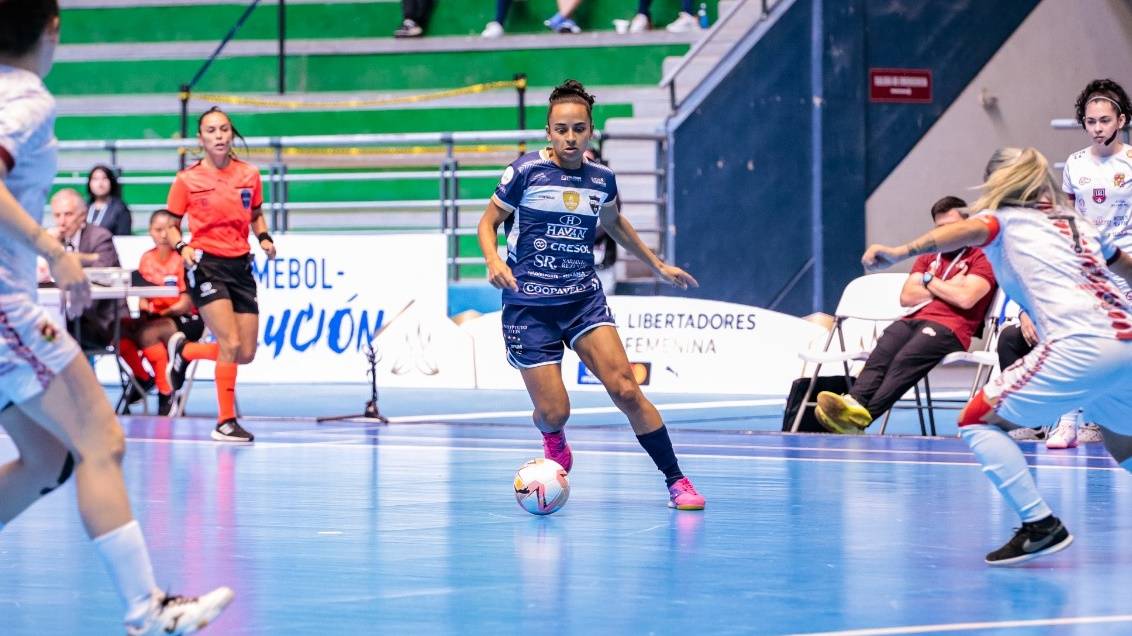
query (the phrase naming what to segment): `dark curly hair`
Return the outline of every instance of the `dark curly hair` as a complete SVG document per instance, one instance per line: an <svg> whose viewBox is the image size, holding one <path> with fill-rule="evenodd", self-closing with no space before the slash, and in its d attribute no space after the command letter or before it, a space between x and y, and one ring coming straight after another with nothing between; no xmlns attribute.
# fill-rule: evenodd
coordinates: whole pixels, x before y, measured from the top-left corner
<svg viewBox="0 0 1132 636"><path fill-rule="evenodd" d="M577 103L586 107L588 117L592 125L592 107L595 101L594 96L587 92L582 84L576 80L572 79L568 79L561 84L553 89L549 99L549 107L547 113L547 122L549 126L550 114L556 104L567 103Z"/></svg>
<svg viewBox="0 0 1132 636"><path fill-rule="evenodd" d="M1119 84L1110 79L1099 79L1091 81L1077 98L1075 105L1077 122L1084 128L1085 113L1088 103L1100 98L1113 103L1117 110L1117 114L1126 116L1126 126L1132 116L1132 105L1126 92Z"/></svg>

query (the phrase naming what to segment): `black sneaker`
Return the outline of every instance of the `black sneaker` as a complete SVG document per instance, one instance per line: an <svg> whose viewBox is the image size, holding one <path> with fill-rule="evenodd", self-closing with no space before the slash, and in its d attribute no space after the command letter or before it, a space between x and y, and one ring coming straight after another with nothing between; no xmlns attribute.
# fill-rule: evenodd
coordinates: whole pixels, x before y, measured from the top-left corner
<svg viewBox="0 0 1132 636"><path fill-rule="evenodd" d="M1002 547L988 554L985 559L986 563L997 566L1018 564L1041 556L1058 552L1068 547L1073 542L1073 537L1059 519L1052 515L1039 521L1022 524L1012 539Z"/></svg>
<svg viewBox="0 0 1132 636"><path fill-rule="evenodd" d="M186 371L190 362L183 357L183 350L186 343L186 338L184 334L180 332L176 332L170 338L167 344L169 361L166 369L168 378L174 392L179 391L184 384Z"/></svg>
<svg viewBox="0 0 1132 636"><path fill-rule="evenodd" d="M127 404L135 404L144 400L147 394L155 385L155 381L152 377L144 381L136 380L130 383L127 395Z"/></svg>
<svg viewBox="0 0 1132 636"><path fill-rule="evenodd" d="M410 38L421 37L423 34L423 28L414 21L410 19L404 19L402 25L393 32L394 38Z"/></svg>
<svg viewBox="0 0 1132 636"><path fill-rule="evenodd" d="M173 395L169 395L158 393L158 410L157 414L160 416L167 416L171 414L172 409L174 402Z"/></svg>
<svg viewBox="0 0 1132 636"><path fill-rule="evenodd" d="M250 442L254 441L254 436L249 432L242 428L236 419L232 418L219 423L211 434L212 439L219 441L236 442Z"/></svg>

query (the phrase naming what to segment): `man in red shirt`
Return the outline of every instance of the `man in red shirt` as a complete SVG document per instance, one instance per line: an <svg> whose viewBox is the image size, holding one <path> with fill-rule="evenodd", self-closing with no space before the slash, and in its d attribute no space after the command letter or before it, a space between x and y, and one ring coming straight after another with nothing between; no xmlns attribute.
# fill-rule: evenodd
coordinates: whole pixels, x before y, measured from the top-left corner
<svg viewBox="0 0 1132 636"><path fill-rule="evenodd" d="M921 307L884 330L848 395L829 392L818 393L815 415L827 430L837 433L860 433L874 420L889 410L897 400L923 378L949 353L966 350L984 318L993 299L996 283L990 263L979 248L967 248L955 252L922 255L917 258L901 292L900 303L906 307ZM967 203L956 197L948 196L936 202L931 209L936 227L963 220Z"/></svg>

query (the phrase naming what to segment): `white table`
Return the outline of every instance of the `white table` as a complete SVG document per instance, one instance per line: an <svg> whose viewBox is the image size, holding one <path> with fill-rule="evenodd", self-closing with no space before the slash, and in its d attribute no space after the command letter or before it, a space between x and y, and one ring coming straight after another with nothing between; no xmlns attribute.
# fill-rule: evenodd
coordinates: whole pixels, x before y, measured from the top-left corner
<svg viewBox="0 0 1132 636"><path fill-rule="evenodd" d="M136 286L130 285L114 286L91 285L91 300L126 300L130 298L173 298L180 295L178 288L170 286ZM61 301L61 294L59 288L38 288L38 303L51 311L58 318L59 324L64 324L65 320L62 314Z"/></svg>

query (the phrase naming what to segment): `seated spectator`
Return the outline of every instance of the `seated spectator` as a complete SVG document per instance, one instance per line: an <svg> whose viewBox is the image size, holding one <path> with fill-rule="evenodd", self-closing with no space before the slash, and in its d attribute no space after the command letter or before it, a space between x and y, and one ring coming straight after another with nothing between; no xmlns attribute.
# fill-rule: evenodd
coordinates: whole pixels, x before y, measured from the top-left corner
<svg viewBox="0 0 1132 636"><path fill-rule="evenodd" d="M119 267L119 259L113 241L113 235L104 228L86 223L87 203L76 190L67 188L59 191L51 199L50 204L55 226L47 231L62 242L67 251L74 251L94 255L91 260L84 261L84 265L90 267ZM128 313L123 300L103 300L95 302L79 317L77 338L84 349L101 349L109 346L113 343L115 321Z"/></svg>
<svg viewBox="0 0 1132 636"><path fill-rule="evenodd" d="M156 386L158 393L158 415L168 415L171 409L173 394L167 371L168 361L167 344L171 336L179 330L190 341L198 341L203 334L204 325L192 304L186 286L184 263L169 241L166 232L169 224L179 222L166 210L158 210L150 216L149 233L156 246L141 256L137 272L144 281L153 285L176 286L180 292L178 297L139 299L139 318L123 320L119 355L131 370L144 391L133 388L128 399L129 403L141 401L147 392ZM152 372L142 365L143 358L148 362Z"/></svg>
<svg viewBox="0 0 1132 636"><path fill-rule="evenodd" d="M543 23L553 32L567 34L577 34L581 32L581 29L571 17L581 3L581 0L557 0L557 12Z"/></svg>
<svg viewBox="0 0 1132 636"><path fill-rule="evenodd" d="M1010 436L1017 440L1045 440L1047 448L1054 449L1074 448L1080 443L1092 443L1104 441L1099 425L1083 422L1083 413L1079 408L1062 415L1047 435L1044 427L1034 428L1019 427L1009 431ZM1006 369L1031 351L1038 342L1037 331L1028 315L1023 311L1019 316L1019 324L1006 326L1000 331L997 349L1000 369Z"/></svg>
<svg viewBox="0 0 1132 636"><path fill-rule="evenodd" d="M582 0L557 0L557 14L543 22L549 29L558 33L568 33L573 34L580 33L581 29L571 17L580 4ZM482 37L491 39L501 37L505 33L503 25L512 4L513 0L496 0L496 11L494 20L488 23L481 34Z"/></svg>
<svg viewBox="0 0 1132 636"><path fill-rule="evenodd" d="M130 235L132 227L131 211L122 199L121 188L114 170L104 165L96 165L88 175L86 188L88 202L86 221L87 225L103 227L115 235Z"/></svg>
<svg viewBox="0 0 1132 636"><path fill-rule="evenodd" d="M681 10L676 19L665 27L666 31L673 33L682 33L701 28L694 6L693 0L681 0ZM640 33L649 31L652 27L651 6L653 0L638 0L638 9L636 14L629 23L629 33Z"/></svg>
<svg viewBox="0 0 1132 636"><path fill-rule="evenodd" d="M996 284L990 263L979 248L965 248L952 253L926 254L918 256L901 292L900 302L903 307L924 306L885 329L848 394L843 396L830 392L819 392L815 415L827 430L837 433L860 433L894 405L896 401L924 377L949 353L966 350L985 317L993 298ZM964 220L966 203L955 197L945 197L932 206L932 216L936 227Z"/></svg>
<svg viewBox="0 0 1132 636"><path fill-rule="evenodd" d="M434 7L434 0L401 0L403 17L402 25L394 31L394 38L414 38L422 36L427 25L429 17Z"/></svg>

